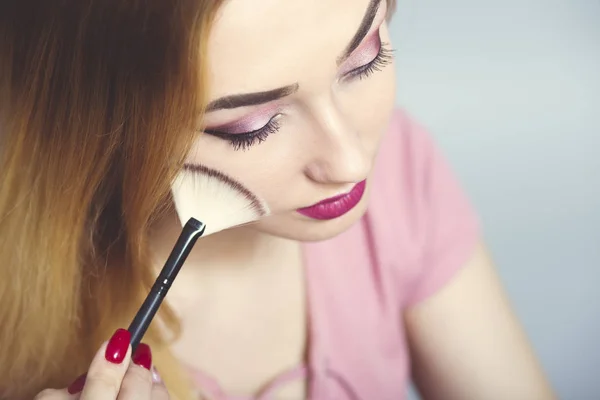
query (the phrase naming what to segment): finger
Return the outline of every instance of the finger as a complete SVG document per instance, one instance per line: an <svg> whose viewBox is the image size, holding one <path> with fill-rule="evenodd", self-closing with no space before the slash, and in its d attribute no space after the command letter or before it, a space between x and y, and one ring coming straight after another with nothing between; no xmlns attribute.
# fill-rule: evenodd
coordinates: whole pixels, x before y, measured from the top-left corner
<svg viewBox="0 0 600 400"><path fill-rule="evenodd" d="M166 387L161 381L160 383L155 383L152 388L150 400L169 400L170 398L169 394Z"/></svg>
<svg viewBox="0 0 600 400"><path fill-rule="evenodd" d="M151 370L153 382L155 384L163 384L163 381L157 369L153 366Z"/></svg>
<svg viewBox="0 0 600 400"><path fill-rule="evenodd" d="M67 389L67 392L72 395L76 395L78 399L84 386L86 381L87 374L82 374L71 383Z"/></svg>
<svg viewBox="0 0 600 400"><path fill-rule="evenodd" d="M87 375L83 374L73 381L67 388L61 389L46 389L39 393L35 396L34 400L79 400L80 396L80 392L82 391L85 381L86 376Z"/></svg>
<svg viewBox="0 0 600 400"><path fill-rule="evenodd" d="M153 384L151 395L151 400L169 400L170 398L169 394L165 385L157 370L153 366L152 370Z"/></svg>
<svg viewBox="0 0 600 400"><path fill-rule="evenodd" d="M103 344L100 349L96 354L89 368L86 379L80 399L83 400L113 400L117 399L120 389L122 381L129 367L131 350L129 332L123 329L118 329L107 343Z"/></svg>
<svg viewBox="0 0 600 400"><path fill-rule="evenodd" d="M152 363L152 356L150 348L147 344L141 343L138 347L132 358L132 362L129 366L121 384L118 400L147 400L151 398L151 393L153 384L153 380L151 371Z"/></svg>
<svg viewBox="0 0 600 400"><path fill-rule="evenodd" d="M57 389L46 389L34 396L34 400L76 400L78 397L78 395L70 395L66 389L59 390Z"/></svg>

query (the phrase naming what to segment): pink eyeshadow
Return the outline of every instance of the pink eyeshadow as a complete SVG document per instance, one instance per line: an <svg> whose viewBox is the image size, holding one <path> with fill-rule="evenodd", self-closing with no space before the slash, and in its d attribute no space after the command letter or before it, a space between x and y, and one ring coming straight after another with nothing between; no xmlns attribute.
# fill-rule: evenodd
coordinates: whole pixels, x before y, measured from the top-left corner
<svg viewBox="0 0 600 400"><path fill-rule="evenodd" d="M277 113L278 106L272 105L242 117L234 121L216 126L207 126L204 131L213 131L230 134L241 134L257 130L266 125Z"/></svg>
<svg viewBox="0 0 600 400"><path fill-rule="evenodd" d="M355 51L352 55L343 65L339 75L344 75L373 61L377 56L381 49L381 41L379 33L379 30L375 30L368 39L363 42Z"/></svg>

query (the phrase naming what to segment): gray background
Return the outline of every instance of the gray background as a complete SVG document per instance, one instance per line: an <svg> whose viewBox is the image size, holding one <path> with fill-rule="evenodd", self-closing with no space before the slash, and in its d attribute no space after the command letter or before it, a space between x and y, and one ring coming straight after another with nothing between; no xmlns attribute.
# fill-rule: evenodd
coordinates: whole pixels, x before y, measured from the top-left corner
<svg viewBox="0 0 600 400"><path fill-rule="evenodd" d="M393 47L397 49L398 103L406 108L431 130L454 167L482 217L486 236L502 277L518 314L555 388L562 399L584 400L600 398L600 215L600 0L516 0L490 1L468 0L399 0L397 13L391 25Z"/></svg>

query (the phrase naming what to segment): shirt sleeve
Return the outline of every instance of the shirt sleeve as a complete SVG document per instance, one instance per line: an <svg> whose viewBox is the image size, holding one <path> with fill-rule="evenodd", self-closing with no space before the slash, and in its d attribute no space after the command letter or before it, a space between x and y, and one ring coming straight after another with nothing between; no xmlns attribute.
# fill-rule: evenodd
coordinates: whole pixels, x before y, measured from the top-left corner
<svg viewBox="0 0 600 400"><path fill-rule="evenodd" d="M423 213L421 217L423 233L419 236L422 237L420 262L404 306L413 305L427 298L442 288L467 262L472 255L480 238L478 218L459 182L429 134L423 127L407 117L404 126L406 135L410 135L412 151L419 152L418 156L411 158L422 164L413 168L421 175L414 180L420 183L414 186L418 192L418 212Z"/></svg>

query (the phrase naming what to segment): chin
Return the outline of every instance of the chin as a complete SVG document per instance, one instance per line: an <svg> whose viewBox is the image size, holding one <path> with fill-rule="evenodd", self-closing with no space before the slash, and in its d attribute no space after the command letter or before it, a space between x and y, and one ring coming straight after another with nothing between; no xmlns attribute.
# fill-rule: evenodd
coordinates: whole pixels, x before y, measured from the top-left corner
<svg viewBox="0 0 600 400"><path fill-rule="evenodd" d="M284 214L273 215L264 219L253 225L253 229L263 233L288 239L306 242L315 242L327 240L337 236L347 230L360 220L367 210L369 193L369 186L367 183L367 187L363 196L359 203L351 210L340 217L328 220L318 220L303 216L295 211Z"/></svg>

